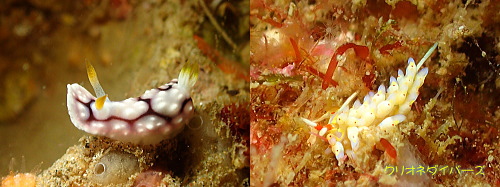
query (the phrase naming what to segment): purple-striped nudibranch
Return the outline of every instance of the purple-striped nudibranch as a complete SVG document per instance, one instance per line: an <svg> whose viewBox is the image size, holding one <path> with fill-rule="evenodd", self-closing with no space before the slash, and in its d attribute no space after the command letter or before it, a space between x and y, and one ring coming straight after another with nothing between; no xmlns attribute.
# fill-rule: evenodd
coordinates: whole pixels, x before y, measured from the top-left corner
<svg viewBox="0 0 500 187"><path fill-rule="evenodd" d="M194 112L193 102L190 95L191 88L193 87L197 79L198 73L198 65L185 66L181 71L178 78L157 88L145 91L144 94L136 98L129 98L122 101L110 101L100 85L95 71L91 64L87 62L87 72L91 83L96 93L97 98L84 88L76 83L67 85L68 90L67 97L67 105L71 121L77 128L91 134L109 137L109 138L125 142L131 142L137 144L155 144L165 139L171 138L177 135L191 118Z"/></svg>

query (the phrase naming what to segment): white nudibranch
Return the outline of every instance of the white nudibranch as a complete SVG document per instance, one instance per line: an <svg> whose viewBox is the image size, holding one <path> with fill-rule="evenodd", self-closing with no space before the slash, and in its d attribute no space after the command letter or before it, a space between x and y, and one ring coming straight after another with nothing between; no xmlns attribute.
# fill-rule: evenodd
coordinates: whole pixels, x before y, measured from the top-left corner
<svg viewBox="0 0 500 187"><path fill-rule="evenodd" d="M352 151L353 150L357 150L359 147L359 136L358 138L359 131L358 127L352 126L347 128L348 139L350 140L351 144Z"/></svg>
<svg viewBox="0 0 500 187"><path fill-rule="evenodd" d="M324 116L317 120L309 120L302 118L305 123L315 129L320 129L319 135L322 136L326 135L327 140L336 156L337 160L342 161L344 157L344 151L353 155L349 157L355 156L355 152L361 145L359 135L364 129L371 128L375 130L390 133L396 132L398 124L406 119L406 115L410 110L413 103L419 95L418 90L423 84L428 72L428 68L423 68L419 70L437 47L436 42L427 52L417 65L412 57L408 59L408 65L406 69L406 75L402 70L398 70L397 78L390 77L389 86L380 85L376 93L370 92L364 97L363 102L356 100L350 109L348 106L355 98L358 92L353 93L336 112L329 117L328 125L322 126L315 123L324 119Z"/></svg>
<svg viewBox="0 0 500 187"><path fill-rule="evenodd" d="M344 156L344 148L340 142L336 142L335 144L331 145L332 148L337 160L341 160Z"/></svg>
<svg viewBox="0 0 500 187"><path fill-rule="evenodd" d="M96 72L91 64L87 62L87 71L90 82L96 93L97 97L94 97L91 93L81 86L75 83L67 85L67 106L71 121L77 128L91 134L109 137L109 138L125 142L131 142L137 144L154 144L158 143L162 140L171 138L177 135L191 118L194 112L193 102L190 95L191 89L196 82L198 75L198 64L188 65L182 68L178 78L157 88L145 91L144 94L136 98L129 98L122 101L110 101L98 81Z"/></svg>

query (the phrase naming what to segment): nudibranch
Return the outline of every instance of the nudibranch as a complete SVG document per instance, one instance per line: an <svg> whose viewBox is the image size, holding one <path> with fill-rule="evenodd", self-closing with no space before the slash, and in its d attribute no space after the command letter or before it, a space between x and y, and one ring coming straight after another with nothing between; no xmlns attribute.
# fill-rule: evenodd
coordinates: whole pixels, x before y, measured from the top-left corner
<svg viewBox="0 0 500 187"><path fill-rule="evenodd" d="M359 133L364 130L370 128L383 132L393 133L397 130L396 125L406 119L406 115L410 110L413 103L417 98L419 94L418 90L423 84L428 72L428 68L426 67L419 70L437 47L437 43L431 47L417 65L412 57L408 59L408 64L405 74L402 70L398 70L397 78L390 77L390 85L386 88L383 84L379 86L376 93L370 92L363 98L363 102L356 100L350 108L347 106L357 97L357 92L351 95L335 113L331 114L326 114L322 117L313 121L303 118L302 120L313 129L317 130L317 135L322 137L326 136L329 144L339 163L343 161L346 157L343 153L347 153L349 157L355 157L354 153L360 146ZM328 124L323 126L316 123L323 120L326 117L330 117Z"/></svg>
<svg viewBox="0 0 500 187"><path fill-rule="evenodd" d="M196 82L198 75L198 67L196 64L183 67L178 78L157 88L145 91L140 97L126 99L122 101L110 101L100 84L93 66L87 61L87 71L90 82L95 91L97 98L83 87L76 83L67 85L67 106L71 121L77 128L91 134L96 135L103 136L120 141L146 145L159 143L160 141L174 137L183 129L186 123L190 120L194 113L193 102L189 93Z"/></svg>

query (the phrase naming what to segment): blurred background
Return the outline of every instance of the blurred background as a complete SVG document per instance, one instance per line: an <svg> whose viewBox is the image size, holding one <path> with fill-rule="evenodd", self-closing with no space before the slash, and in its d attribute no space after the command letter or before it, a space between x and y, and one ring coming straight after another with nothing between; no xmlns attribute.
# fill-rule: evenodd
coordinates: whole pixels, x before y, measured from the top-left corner
<svg viewBox="0 0 500 187"><path fill-rule="evenodd" d="M225 58L248 65L248 1L231 2L209 1L205 3L214 18L232 37L234 43L223 42L222 37L209 21L205 21L205 14L200 8L197 3L186 3L182 1L157 1L109 0L101 1L87 0L73 1L8 0L0 2L0 144L0 176L6 176L10 171L19 172L39 172L48 167L65 153L67 148L77 143L84 133L73 126L69 118L66 105L66 84L79 83L93 94L93 90L88 80L85 68L85 60L89 60L94 66L102 86L112 100L119 100L140 95L143 91L157 86L177 77L181 62L200 58L187 56L200 47L203 54L218 53L215 58ZM200 36L196 39L203 42L201 47L194 42L193 35Z"/></svg>

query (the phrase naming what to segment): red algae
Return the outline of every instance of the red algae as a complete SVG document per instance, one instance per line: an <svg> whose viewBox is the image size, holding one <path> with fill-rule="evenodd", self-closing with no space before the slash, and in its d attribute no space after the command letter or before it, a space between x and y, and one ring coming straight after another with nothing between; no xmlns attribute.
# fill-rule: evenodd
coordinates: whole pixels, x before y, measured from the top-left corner
<svg viewBox="0 0 500 187"><path fill-rule="evenodd" d="M396 149L392 146L390 142L384 138L381 138L380 141L381 145L384 147L387 154L394 159L398 158L397 157L397 154Z"/></svg>
<svg viewBox="0 0 500 187"><path fill-rule="evenodd" d="M385 55L389 55L390 53L389 54L388 50L393 50L401 47L402 46L402 42L403 41L399 40L395 42L394 43L385 45L379 49L380 53Z"/></svg>
<svg viewBox="0 0 500 187"><path fill-rule="evenodd" d="M307 1L281 2L253 1L257 5L251 8L251 41L259 41L258 45L251 45L251 69L260 74L251 78L251 175L252 187L263 184L276 185L320 186L333 185L393 185L432 184L456 185L457 181L461 184L477 184L492 185L499 184L500 168L497 161L499 157L497 125L499 109L493 95L497 89L498 67L493 61L498 55L498 32L492 24L493 15L490 1L473 2L427 1L377 1L362 2L340 1ZM397 69L406 66L409 56L418 59L430 45L437 42L440 46L423 66L428 67L429 75L420 90L419 95L405 121L398 125L398 133L381 135L381 139L370 140L369 132L361 132L361 141L374 141L375 145L363 148L364 156L350 153L338 162L329 146L324 144L324 137L318 137L320 131L325 127L323 115L336 111L349 95L355 92L361 93L354 100L374 90L374 86L388 82L391 76L397 76ZM395 175L387 172L387 167L401 167L400 163L410 165L436 165L468 169L484 165L485 176L468 173L452 175L435 175L427 173L421 177L408 175ZM291 79L282 71L276 71L272 68L284 68L294 64L293 75L303 79ZM316 127L308 127L300 118L319 119ZM283 85L301 88L301 92L294 91L281 95L287 89Z"/></svg>
<svg viewBox="0 0 500 187"><path fill-rule="evenodd" d="M250 79L247 72L244 70L242 66L235 61L233 61L223 56L220 52L213 48L202 38L200 36L194 35L193 37L196 42L198 47L202 52L205 55L214 62L217 66L219 68L225 73L232 74L234 74L239 78L243 79L247 81Z"/></svg>
<svg viewBox="0 0 500 187"><path fill-rule="evenodd" d="M344 54L347 50L351 48L354 49L355 53L362 59L364 59L368 58L369 52L369 51L368 47L354 44L355 43L346 43L338 48L333 55L331 59L326 73L325 74L325 78L322 85L322 89L326 89L329 82L336 86L339 84L337 82L333 81L331 77L332 77L335 70L338 64L337 60L337 56L340 55Z"/></svg>
<svg viewBox="0 0 500 187"><path fill-rule="evenodd" d="M226 123L229 127L231 134L235 139L237 141L242 145L247 146L241 152L245 158L245 160L249 160L250 132L250 118L249 103L232 103L223 107L218 116L222 122ZM248 166L248 163L244 164Z"/></svg>

